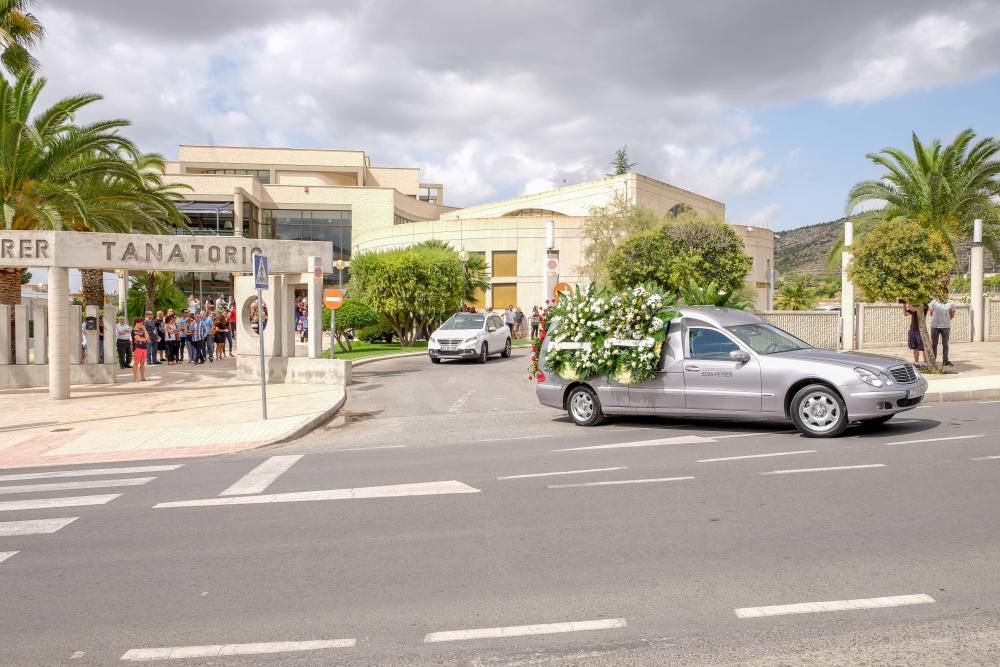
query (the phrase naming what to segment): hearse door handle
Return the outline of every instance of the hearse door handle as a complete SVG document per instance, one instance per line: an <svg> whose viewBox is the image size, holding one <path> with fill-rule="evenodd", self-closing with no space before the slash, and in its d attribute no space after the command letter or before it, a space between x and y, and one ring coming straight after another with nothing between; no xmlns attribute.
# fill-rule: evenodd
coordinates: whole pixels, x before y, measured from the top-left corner
<svg viewBox="0 0 1000 667"><path fill-rule="evenodd" d="M685 370L691 372L700 372L700 367L693 365L687 365L686 367L685 365Z"/></svg>

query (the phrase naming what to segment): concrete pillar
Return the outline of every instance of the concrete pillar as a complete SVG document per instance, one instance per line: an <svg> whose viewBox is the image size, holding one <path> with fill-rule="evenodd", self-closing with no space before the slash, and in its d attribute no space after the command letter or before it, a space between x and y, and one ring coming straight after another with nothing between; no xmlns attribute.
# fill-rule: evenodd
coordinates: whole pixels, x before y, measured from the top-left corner
<svg viewBox="0 0 1000 667"><path fill-rule="evenodd" d="M69 356L71 365L79 365L82 360L82 307L78 305L72 304L69 307Z"/></svg>
<svg viewBox="0 0 1000 667"><path fill-rule="evenodd" d="M852 257L850 250L853 240L853 223L848 219L845 223L844 248L842 255L842 293L841 304L842 326L842 339L841 348L845 350L856 350L854 337L855 325L854 316L855 294L854 286L849 277L847 270L850 264Z"/></svg>
<svg viewBox="0 0 1000 667"><path fill-rule="evenodd" d="M10 365L12 361L11 352L11 305L0 305L0 365Z"/></svg>
<svg viewBox="0 0 1000 667"><path fill-rule="evenodd" d="M308 329L309 335L307 348L309 359L317 359L322 357L322 344L324 333L322 329L322 321L323 303L322 299L323 287L323 277L324 268L319 257L308 257L308 267L311 278L308 284L307 303Z"/></svg>
<svg viewBox="0 0 1000 667"><path fill-rule="evenodd" d="M21 365L28 363L29 342L28 331L28 317L26 305L14 305L14 341L15 345L14 356L14 363Z"/></svg>
<svg viewBox="0 0 1000 667"><path fill-rule="evenodd" d="M38 307L33 308L34 358L34 363L38 365L44 365L48 363L48 329L47 310Z"/></svg>
<svg viewBox="0 0 1000 667"><path fill-rule="evenodd" d="M69 298L68 269L63 267L49 267L48 272L48 321L50 326L49 333L49 399L61 400L70 398L69 317Z"/></svg>
<svg viewBox="0 0 1000 667"><path fill-rule="evenodd" d="M974 219L973 242L971 250L970 272L971 276L971 304L973 333L972 342L981 342L985 340L984 334L984 251L982 237L982 219Z"/></svg>
<svg viewBox="0 0 1000 667"><path fill-rule="evenodd" d="M85 363L94 365L98 364L100 352L98 348L99 342L99 329L85 332L87 344L87 349ZM85 312L87 317L98 317L98 306L87 306Z"/></svg>
<svg viewBox="0 0 1000 667"><path fill-rule="evenodd" d="M106 304L103 315L104 329L105 333L104 338L104 358L105 364L112 364L116 362L116 353L115 314L112 308Z"/></svg>
<svg viewBox="0 0 1000 667"><path fill-rule="evenodd" d="M281 308L283 283L281 276L271 275L268 281L269 289L263 291L263 297L264 303L267 308L268 318L267 324L263 331L265 356L274 357L283 357L283 347L284 329L288 324L287 320L282 322L282 312Z"/></svg>
<svg viewBox="0 0 1000 667"><path fill-rule="evenodd" d="M127 303L128 279L128 274L127 270L122 270L118 277L118 310L125 316L128 322Z"/></svg>
<svg viewBox="0 0 1000 667"><path fill-rule="evenodd" d="M234 206L233 220L234 236L238 238L243 237L243 199L242 192L238 189L236 189L233 196Z"/></svg>

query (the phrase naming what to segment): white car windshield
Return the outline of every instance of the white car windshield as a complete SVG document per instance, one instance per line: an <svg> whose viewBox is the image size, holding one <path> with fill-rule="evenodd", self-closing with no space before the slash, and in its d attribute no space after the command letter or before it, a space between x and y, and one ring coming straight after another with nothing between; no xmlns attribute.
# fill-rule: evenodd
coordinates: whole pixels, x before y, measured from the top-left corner
<svg viewBox="0 0 1000 667"><path fill-rule="evenodd" d="M459 330L482 329L485 321L485 315L478 313L460 313L454 315L440 327L443 330Z"/></svg>
<svg viewBox="0 0 1000 667"><path fill-rule="evenodd" d="M772 354L812 348L813 347L782 330L768 324L756 323L727 327L727 330L751 347L757 354Z"/></svg>

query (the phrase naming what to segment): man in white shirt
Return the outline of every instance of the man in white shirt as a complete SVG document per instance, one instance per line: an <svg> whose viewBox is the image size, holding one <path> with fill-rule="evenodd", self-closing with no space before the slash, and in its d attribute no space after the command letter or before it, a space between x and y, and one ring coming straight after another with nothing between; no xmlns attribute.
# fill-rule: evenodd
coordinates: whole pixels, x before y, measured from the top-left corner
<svg viewBox="0 0 1000 667"><path fill-rule="evenodd" d="M127 325L125 316L118 316L115 328L116 344L120 368L123 369L131 367L131 337L132 329Z"/></svg>
<svg viewBox="0 0 1000 667"><path fill-rule="evenodd" d="M515 316L513 306L509 305L505 311L504 318L505 323L509 330L513 339L514 332Z"/></svg>
<svg viewBox="0 0 1000 667"><path fill-rule="evenodd" d="M941 300L935 299L929 303L931 344L935 357L937 356L939 339L942 344L943 366L954 366L949 358L949 345L951 322L957 311L956 303L948 298L946 291Z"/></svg>

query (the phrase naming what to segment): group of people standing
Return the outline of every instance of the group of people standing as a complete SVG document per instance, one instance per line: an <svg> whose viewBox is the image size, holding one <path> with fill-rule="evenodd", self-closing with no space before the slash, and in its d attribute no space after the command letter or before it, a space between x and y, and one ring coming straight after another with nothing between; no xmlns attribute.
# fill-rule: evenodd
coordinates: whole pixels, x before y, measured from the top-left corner
<svg viewBox="0 0 1000 667"><path fill-rule="evenodd" d="M513 339L521 339L527 337L534 338L538 336L541 313L541 309L537 306L533 307L530 315L526 315L520 307L510 305L503 311L502 315ZM462 305L462 312L477 312L474 306ZM494 313L494 309L486 306L485 313Z"/></svg>
<svg viewBox="0 0 1000 667"><path fill-rule="evenodd" d="M932 349L936 358L940 342L943 366L954 366L949 357L949 348L951 328L951 322L957 311L957 307L954 301L949 298L946 291L939 299L935 299L923 306L924 317L929 316L928 324ZM927 357L919 327L917 309L903 301L904 316L910 317L910 324L908 334L908 347L912 352L915 365L922 365L927 363ZM921 360L921 353L924 357L923 364Z"/></svg>
<svg viewBox="0 0 1000 667"><path fill-rule="evenodd" d="M189 364L204 364L206 360L224 359L227 355L231 356L236 325L236 310L231 300L224 300L221 293L217 302L206 299L207 307L197 308L202 305L193 296L188 300L192 307L183 309L179 316L171 309L154 313L146 311L145 318L135 318L130 326L124 316L119 316L115 327L116 343L120 368L132 368L133 381L144 381L146 364L157 365L161 363L176 365L183 363L186 351Z"/></svg>

